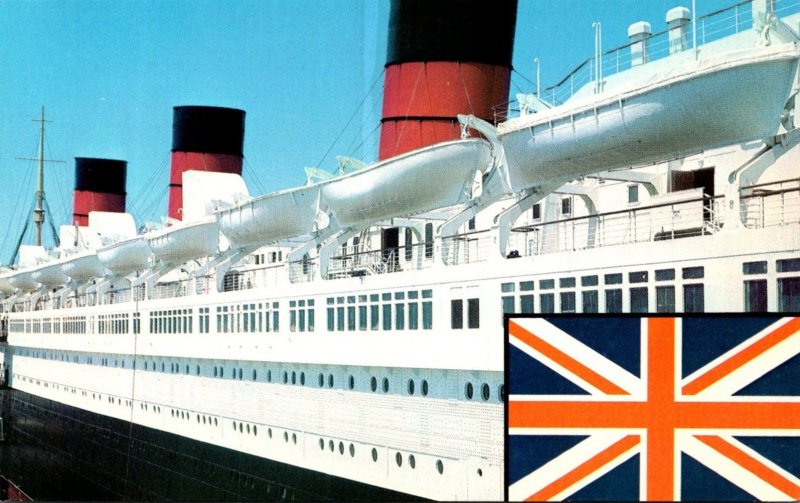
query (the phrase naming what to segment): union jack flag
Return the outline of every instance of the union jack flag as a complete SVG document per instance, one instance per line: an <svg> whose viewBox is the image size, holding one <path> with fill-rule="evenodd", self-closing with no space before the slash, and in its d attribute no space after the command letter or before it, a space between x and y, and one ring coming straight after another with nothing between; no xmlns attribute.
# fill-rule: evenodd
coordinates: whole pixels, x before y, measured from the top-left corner
<svg viewBox="0 0 800 503"><path fill-rule="evenodd" d="M688 315L682 317L586 317L508 318L508 325L507 499L514 500L800 500L800 318Z"/></svg>

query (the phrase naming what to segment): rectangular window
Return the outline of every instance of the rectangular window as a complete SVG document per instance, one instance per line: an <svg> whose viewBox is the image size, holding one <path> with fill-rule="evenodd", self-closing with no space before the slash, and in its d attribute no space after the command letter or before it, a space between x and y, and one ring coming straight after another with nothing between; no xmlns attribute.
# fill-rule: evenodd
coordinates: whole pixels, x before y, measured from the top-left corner
<svg viewBox="0 0 800 503"><path fill-rule="evenodd" d="M382 304L382 316L383 322L382 326L383 330L392 330L392 316L391 314L392 308L391 304Z"/></svg>
<svg viewBox="0 0 800 503"><path fill-rule="evenodd" d="M674 286L656 286L656 301L657 305L656 308L658 313L670 313L675 312L675 290Z"/></svg>
<svg viewBox="0 0 800 503"><path fill-rule="evenodd" d="M367 316L367 305L359 305L358 308L359 330L364 332L367 328L368 323Z"/></svg>
<svg viewBox="0 0 800 503"><path fill-rule="evenodd" d="M642 283L648 281L648 271L638 271L629 273L629 283Z"/></svg>
<svg viewBox="0 0 800 503"><path fill-rule="evenodd" d="M433 254L433 226L431 223L427 223L424 228L425 236L425 247L424 245L425 253L425 258L432 258Z"/></svg>
<svg viewBox="0 0 800 503"><path fill-rule="evenodd" d="M307 312L307 325L308 331L314 331L315 325L314 320L315 322L315 313L313 308L309 308Z"/></svg>
<svg viewBox="0 0 800 503"><path fill-rule="evenodd" d="M648 313L648 290L646 287L630 288L630 313Z"/></svg>
<svg viewBox="0 0 800 503"><path fill-rule="evenodd" d="M787 272L795 272L800 271L800 258L796 258L794 259L785 259L776 261L776 270L778 273Z"/></svg>
<svg viewBox="0 0 800 503"><path fill-rule="evenodd" d="M800 277L793 277L791 278L781 278L777 280L778 294L778 311L783 312L793 312L800 311ZM786 271L778 271L782 272Z"/></svg>
<svg viewBox="0 0 800 503"><path fill-rule="evenodd" d="M767 261L757 261L755 262L749 262L743 263L743 274L748 275L759 274L763 274L767 273Z"/></svg>
<svg viewBox="0 0 800 503"><path fill-rule="evenodd" d="M571 214L571 199L569 198L562 198L561 203L562 215L566 216Z"/></svg>
<svg viewBox="0 0 800 503"><path fill-rule="evenodd" d="M533 291L534 289L534 282L532 281L523 281L519 283L520 291Z"/></svg>
<svg viewBox="0 0 800 503"><path fill-rule="evenodd" d="M327 310L327 327L328 331L334 331L335 323L335 311L333 307L328 307Z"/></svg>
<svg viewBox="0 0 800 503"><path fill-rule="evenodd" d="M417 330L418 328L419 307L417 302L411 302L408 306L409 315L408 324L410 330Z"/></svg>
<svg viewBox="0 0 800 503"><path fill-rule="evenodd" d="M617 284L621 284L622 282L622 274L620 273L616 273L612 274L608 274L604 275L604 282L606 285Z"/></svg>
<svg viewBox="0 0 800 503"><path fill-rule="evenodd" d="M555 285L555 283L553 279L550 279L546 280L540 280L540 289L545 290L554 289Z"/></svg>
<svg viewBox="0 0 800 503"><path fill-rule="evenodd" d="M559 284L560 288L574 288L576 284L575 277L570 277L572 278L562 278L559 280Z"/></svg>
<svg viewBox="0 0 800 503"><path fill-rule="evenodd" d="M505 296L501 298L502 302L502 313L514 313L515 307L515 296Z"/></svg>
<svg viewBox="0 0 800 503"><path fill-rule="evenodd" d="M628 200L629 204L636 203L639 201L639 194L638 189L639 189L638 185L632 185L628 186Z"/></svg>
<svg viewBox="0 0 800 503"><path fill-rule="evenodd" d="M662 270L655 270L655 277L656 281L669 281L675 279L675 269L664 269Z"/></svg>
<svg viewBox="0 0 800 503"><path fill-rule="evenodd" d="M290 331L295 332L297 329L297 314L295 309L291 309L290 312Z"/></svg>
<svg viewBox="0 0 800 503"><path fill-rule="evenodd" d="M569 292L561 292L560 297L560 313L574 313L576 308L576 299L575 292L571 291Z"/></svg>
<svg viewBox="0 0 800 503"><path fill-rule="evenodd" d="M337 320L337 331L344 331L345 323L345 309L343 306L339 306L336 308Z"/></svg>
<svg viewBox="0 0 800 503"><path fill-rule="evenodd" d="M598 292L596 289L591 291L586 291L582 292L582 313L597 313L599 309L598 296Z"/></svg>
<svg viewBox="0 0 800 503"><path fill-rule="evenodd" d="M371 304L370 307L371 324L370 325L371 330L378 330L379 326L379 304Z"/></svg>
<svg viewBox="0 0 800 503"><path fill-rule="evenodd" d="M766 278L761 280L749 280L744 282L744 312L767 312L767 282Z"/></svg>
<svg viewBox="0 0 800 503"><path fill-rule="evenodd" d="M605 291L605 313L622 313L622 289L609 289Z"/></svg>
<svg viewBox="0 0 800 503"><path fill-rule="evenodd" d="M396 303L395 306L395 328L398 330L405 330L405 305L402 303Z"/></svg>
<svg viewBox="0 0 800 503"><path fill-rule="evenodd" d="M515 290L515 284L512 282L508 283L502 283L501 286L501 292L505 293L514 292Z"/></svg>
<svg viewBox="0 0 800 503"><path fill-rule="evenodd" d="M529 314L534 313L534 295L520 295L520 312L525 314Z"/></svg>
<svg viewBox="0 0 800 503"><path fill-rule="evenodd" d="M273 317L272 328L275 332L279 331L279 311L277 310L277 306L274 306Z"/></svg>
<svg viewBox="0 0 800 503"><path fill-rule="evenodd" d="M585 287L590 286L597 286L598 284L598 276L596 275L593 275L589 276L585 276L581 277L581 286Z"/></svg>
<svg viewBox="0 0 800 503"><path fill-rule="evenodd" d="M701 266L697 267L693 267L683 268L682 275L683 279L702 279L704 276L704 267Z"/></svg>
<svg viewBox="0 0 800 503"><path fill-rule="evenodd" d="M356 327L356 310L355 306L347 306L348 320L347 325L349 331L355 331Z"/></svg>
<svg viewBox="0 0 800 503"><path fill-rule="evenodd" d="M427 301L423 303L423 329L428 330L432 329L432 301Z"/></svg>
<svg viewBox="0 0 800 503"><path fill-rule="evenodd" d="M532 210L532 218L535 220L539 220L541 217L541 205L542 204L538 203L533 205Z"/></svg>
<svg viewBox="0 0 800 503"><path fill-rule="evenodd" d="M704 312L704 284L692 284L690 285L684 285L683 289L684 297L684 312L693 313Z"/></svg>
<svg viewBox="0 0 800 503"><path fill-rule="evenodd" d="M545 294L540 294L540 313L554 313L554 293L549 293Z"/></svg>
<svg viewBox="0 0 800 503"><path fill-rule="evenodd" d="M473 298L467 300L468 306L468 328L473 329L479 328L480 323L479 300L478 298Z"/></svg>
<svg viewBox="0 0 800 503"><path fill-rule="evenodd" d="M463 329L463 300L459 299L452 299L451 302L451 329Z"/></svg>

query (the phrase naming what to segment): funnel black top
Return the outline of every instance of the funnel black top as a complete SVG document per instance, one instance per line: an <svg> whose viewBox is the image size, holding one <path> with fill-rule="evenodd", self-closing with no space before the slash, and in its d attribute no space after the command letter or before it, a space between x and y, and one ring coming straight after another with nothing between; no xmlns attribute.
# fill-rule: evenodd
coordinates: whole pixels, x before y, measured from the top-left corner
<svg viewBox="0 0 800 503"><path fill-rule="evenodd" d="M107 159L75 157L75 190L117 194L125 195L127 161Z"/></svg>
<svg viewBox="0 0 800 503"><path fill-rule="evenodd" d="M483 63L511 67L517 8L517 0L500 0L492 3L482 0L392 0L388 37L387 65L409 62L445 61Z"/></svg>
<svg viewBox="0 0 800 503"><path fill-rule="evenodd" d="M243 150L245 111L237 109L216 107L198 106L174 106L172 151L220 154L243 156Z"/></svg>

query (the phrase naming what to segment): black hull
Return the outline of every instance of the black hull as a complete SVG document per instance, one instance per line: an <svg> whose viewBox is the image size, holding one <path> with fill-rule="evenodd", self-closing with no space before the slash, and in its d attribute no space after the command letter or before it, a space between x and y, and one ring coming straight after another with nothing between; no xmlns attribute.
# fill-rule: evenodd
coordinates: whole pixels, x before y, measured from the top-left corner
<svg viewBox="0 0 800 503"><path fill-rule="evenodd" d="M412 496L299 468L107 417L18 391L0 391L3 395L6 441L0 444L0 472L35 500L239 501L346 500L413 500Z"/></svg>

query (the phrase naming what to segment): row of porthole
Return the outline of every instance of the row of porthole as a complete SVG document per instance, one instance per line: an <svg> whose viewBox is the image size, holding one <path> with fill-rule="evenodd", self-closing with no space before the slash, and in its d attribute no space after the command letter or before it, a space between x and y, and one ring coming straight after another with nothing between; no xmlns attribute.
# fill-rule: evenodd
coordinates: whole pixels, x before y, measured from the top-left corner
<svg viewBox="0 0 800 503"><path fill-rule="evenodd" d="M416 460L414 454L408 454L408 465L412 469L416 469ZM396 463L398 467L402 467L403 463L403 455L399 452L397 452L395 458ZM443 475L444 465L441 460L437 460L436 467L438 473ZM333 439L328 439L328 448L331 452L335 452L336 444ZM378 462L378 452L376 448L372 448L371 455L373 462ZM345 450L344 443L345 442L339 441L338 446L339 455L344 455ZM349 445L348 451L351 457L355 457L355 446L351 442ZM325 442L323 438L319 438L319 447L321 451L325 451Z"/></svg>
<svg viewBox="0 0 800 503"><path fill-rule="evenodd" d="M480 389L482 401L488 401L491 397L491 389L489 383L483 383ZM472 400L475 395L474 385L470 382L466 382L464 393L467 400ZM502 383L498 388L498 395L501 401L505 401L505 389Z"/></svg>
<svg viewBox="0 0 800 503"><path fill-rule="evenodd" d="M258 432L256 425L252 425L252 431L250 424L246 424L239 422L233 421L233 430L237 432L237 424L238 426L238 431L243 434L246 430L247 435L251 433L255 436L257 436ZM270 432L270 438L271 436L271 430Z"/></svg>

